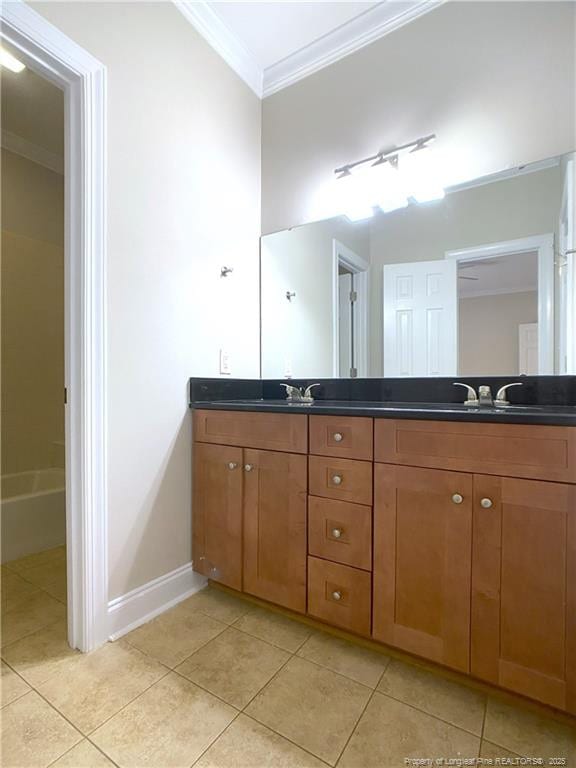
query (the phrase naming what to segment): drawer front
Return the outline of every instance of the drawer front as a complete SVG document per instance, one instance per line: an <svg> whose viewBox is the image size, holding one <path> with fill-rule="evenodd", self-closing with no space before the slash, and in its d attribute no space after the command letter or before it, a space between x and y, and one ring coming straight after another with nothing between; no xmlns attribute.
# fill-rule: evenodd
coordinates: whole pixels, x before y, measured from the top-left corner
<svg viewBox="0 0 576 768"><path fill-rule="evenodd" d="M371 575L365 571L315 558L308 557L308 613L331 624L368 637L371 629Z"/></svg>
<svg viewBox="0 0 576 768"><path fill-rule="evenodd" d="M310 446L310 453L326 456L331 456L372 461L373 455L373 419L362 417L319 416L311 416L309 428Z"/></svg>
<svg viewBox="0 0 576 768"><path fill-rule="evenodd" d="M445 469L494 475L569 482L576 483L576 428L552 426L393 420L382 419L375 422L375 461L386 463Z"/></svg>
<svg viewBox="0 0 576 768"><path fill-rule="evenodd" d="M309 456L309 491L311 495L368 505L372 505L372 463L346 459Z"/></svg>
<svg viewBox="0 0 576 768"><path fill-rule="evenodd" d="M372 567L372 509L358 504L310 496L308 500L308 548L311 555L370 571Z"/></svg>
<svg viewBox="0 0 576 768"><path fill-rule="evenodd" d="M308 416L299 414L280 414L207 410L194 410L194 439L199 442L298 453L307 453L308 437Z"/></svg>

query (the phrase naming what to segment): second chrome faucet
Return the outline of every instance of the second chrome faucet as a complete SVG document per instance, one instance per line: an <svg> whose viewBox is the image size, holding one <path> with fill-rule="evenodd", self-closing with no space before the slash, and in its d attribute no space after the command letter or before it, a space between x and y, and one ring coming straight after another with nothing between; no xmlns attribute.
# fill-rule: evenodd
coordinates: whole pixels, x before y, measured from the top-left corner
<svg viewBox="0 0 576 768"><path fill-rule="evenodd" d="M464 404L473 407L502 407L510 405L506 395L508 389L512 387L523 386L523 382L516 382L505 385L499 388L495 398L493 398L490 386L484 385L478 387L478 394L472 386L465 383L458 382L454 382L454 386L458 386L466 388L467 392L467 398Z"/></svg>

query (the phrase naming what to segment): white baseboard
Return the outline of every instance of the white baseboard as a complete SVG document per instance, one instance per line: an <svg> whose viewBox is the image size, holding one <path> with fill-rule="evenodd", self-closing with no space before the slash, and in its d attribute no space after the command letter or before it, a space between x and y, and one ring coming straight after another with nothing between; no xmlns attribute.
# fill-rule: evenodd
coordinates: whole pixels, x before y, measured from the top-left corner
<svg viewBox="0 0 576 768"><path fill-rule="evenodd" d="M188 563L131 591L113 600L108 603L108 634L110 640L116 640L125 634L150 620L203 588L207 582L206 578L192 571L192 563Z"/></svg>

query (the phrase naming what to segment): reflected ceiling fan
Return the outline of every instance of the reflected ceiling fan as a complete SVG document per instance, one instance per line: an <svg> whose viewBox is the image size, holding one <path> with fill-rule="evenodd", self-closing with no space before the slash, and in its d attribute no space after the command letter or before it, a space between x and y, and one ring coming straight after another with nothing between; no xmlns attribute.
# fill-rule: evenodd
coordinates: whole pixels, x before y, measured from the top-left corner
<svg viewBox="0 0 576 768"><path fill-rule="evenodd" d="M494 266L494 258L488 258L484 260L476 260L470 263L464 264L458 267L459 272L463 271L467 269L475 269L481 267ZM481 278L474 276L470 276L458 274L458 279L465 280L477 281Z"/></svg>

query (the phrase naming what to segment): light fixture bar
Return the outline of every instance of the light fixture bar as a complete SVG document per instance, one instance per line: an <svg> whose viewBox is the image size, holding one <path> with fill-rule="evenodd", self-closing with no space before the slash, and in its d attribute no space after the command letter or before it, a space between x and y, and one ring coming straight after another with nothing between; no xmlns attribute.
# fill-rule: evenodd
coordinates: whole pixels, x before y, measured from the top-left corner
<svg viewBox="0 0 576 768"><path fill-rule="evenodd" d="M347 174L354 168L360 165L377 160L383 161L398 155L399 153L423 148L425 146L436 138L436 134L431 134L390 150L379 152L373 155L351 163L349 163L334 170L334 174Z"/></svg>

